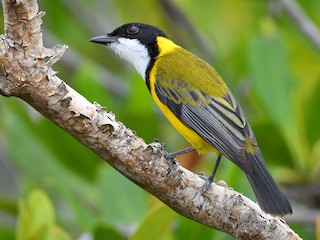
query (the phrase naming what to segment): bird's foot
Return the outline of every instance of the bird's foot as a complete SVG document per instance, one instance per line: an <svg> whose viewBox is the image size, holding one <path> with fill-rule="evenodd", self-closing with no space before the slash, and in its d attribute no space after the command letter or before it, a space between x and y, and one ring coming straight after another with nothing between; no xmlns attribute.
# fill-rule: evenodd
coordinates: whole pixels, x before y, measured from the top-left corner
<svg viewBox="0 0 320 240"><path fill-rule="evenodd" d="M220 154L219 154L215 165L212 173L209 177L205 179L205 183L202 187L202 194L204 194L210 187L212 182L214 181L216 172L218 167L221 160L222 155Z"/></svg>
<svg viewBox="0 0 320 240"><path fill-rule="evenodd" d="M166 157L166 153L165 156L167 163L168 167L167 172L167 174L168 176L171 172L176 170L178 165L176 160L173 158L169 156L170 157Z"/></svg>
<svg viewBox="0 0 320 240"><path fill-rule="evenodd" d="M205 182L201 188L201 193L203 194L210 188L212 183L214 180L214 175L212 175L208 177L206 177L202 172L200 177L205 180Z"/></svg>
<svg viewBox="0 0 320 240"><path fill-rule="evenodd" d="M168 166L169 166L168 173L167 173L168 175L171 171L176 169L177 165L177 160L176 162L175 157L194 151L195 151L195 148L193 147L189 147L176 152L168 153L165 149L165 145L163 142L162 144L164 155L167 160Z"/></svg>
<svg viewBox="0 0 320 240"><path fill-rule="evenodd" d="M200 178L206 181L207 179L208 178L204 172L200 172L198 175Z"/></svg>
<svg viewBox="0 0 320 240"><path fill-rule="evenodd" d="M165 143L162 143L163 154L166 159L168 167L167 171L167 175L169 174L173 171L177 169L177 163L175 159L174 159L176 155L173 154L175 153L170 153L165 150Z"/></svg>

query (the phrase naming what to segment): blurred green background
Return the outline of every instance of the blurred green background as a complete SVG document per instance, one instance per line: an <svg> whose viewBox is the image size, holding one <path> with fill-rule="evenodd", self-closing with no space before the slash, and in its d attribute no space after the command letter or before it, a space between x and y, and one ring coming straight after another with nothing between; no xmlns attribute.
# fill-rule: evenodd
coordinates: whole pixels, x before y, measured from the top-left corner
<svg viewBox="0 0 320 240"><path fill-rule="evenodd" d="M39 9L46 11L42 28L45 46L52 47L57 44L67 44L70 48L54 69L59 71L58 76L91 101L100 103L116 114L117 119L133 130L148 143L156 138L165 143L170 152L187 146L186 142L163 117L153 102L144 83L130 65L123 62L106 48L89 42L91 37L109 32L126 22L143 22L161 27L175 42L210 62L217 69L241 104L253 128L270 171L293 204L294 214L285 218L289 225L305 239L320 239L320 93L320 48L311 41L276 1L220 0L211 1L181 0L80 0L76 1L60 0L41 0ZM98 157L39 114L19 99L2 97L0 103L0 216L0 239L141 239L171 240L178 239L233 239L228 235L206 227L180 216L125 178ZM229 186L253 199L254 195L244 174L230 162L224 159L218 171L216 180L225 180ZM183 165L195 172L211 173L216 155L210 154L205 156L187 155L181 161ZM319 0L301 0L297 3L315 25L320 26Z"/></svg>

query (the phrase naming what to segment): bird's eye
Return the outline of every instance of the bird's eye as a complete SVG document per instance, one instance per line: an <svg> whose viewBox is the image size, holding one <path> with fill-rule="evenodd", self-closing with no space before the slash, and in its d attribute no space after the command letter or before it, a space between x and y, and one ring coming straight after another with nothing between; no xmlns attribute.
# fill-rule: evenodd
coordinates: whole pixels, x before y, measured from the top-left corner
<svg viewBox="0 0 320 240"><path fill-rule="evenodd" d="M130 34L134 34L139 32L139 28L137 26L133 25L132 25L127 28L127 32Z"/></svg>

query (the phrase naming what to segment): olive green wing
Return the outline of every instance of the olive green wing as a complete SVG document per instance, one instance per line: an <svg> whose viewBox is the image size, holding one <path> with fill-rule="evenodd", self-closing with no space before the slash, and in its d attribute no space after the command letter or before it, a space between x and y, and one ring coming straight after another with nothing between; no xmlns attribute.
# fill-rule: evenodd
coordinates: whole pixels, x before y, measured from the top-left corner
<svg viewBox="0 0 320 240"><path fill-rule="evenodd" d="M223 97L213 97L191 86L184 82L178 80L158 79L155 84L155 92L160 101L168 107L181 122L189 128L193 130L225 156L234 162L245 171L250 171L246 157L246 149L249 139L253 146L257 146L256 140L247 120L242 111L239 104L229 90ZM166 80L166 84L162 83Z"/></svg>

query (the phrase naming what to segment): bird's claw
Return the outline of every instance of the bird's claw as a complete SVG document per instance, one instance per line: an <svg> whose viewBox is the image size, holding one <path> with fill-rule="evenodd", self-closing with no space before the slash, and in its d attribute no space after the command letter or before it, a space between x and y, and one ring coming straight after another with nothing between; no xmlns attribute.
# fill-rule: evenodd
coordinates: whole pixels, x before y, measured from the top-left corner
<svg viewBox="0 0 320 240"><path fill-rule="evenodd" d="M172 171L176 170L177 166L177 163L175 159L174 158L175 156L173 154L169 153L165 150L165 143L161 143L163 151L163 154L166 159L168 167L167 171L167 175L169 175Z"/></svg>
<svg viewBox="0 0 320 240"><path fill-rule="evenodd" d="M166 158L168 166L167 172L167 176L168 175L173 171L177 169L177 165L176 161L172 158Z"/></svg>
<svg viewBox="0 0 320 240"><path fill-rule="evenodd" d="M201 192L202 194L206 193L206 191L210 188L212 183L214 179L214 176L210 175L212 176L206 177L202 172L200 177L205 180L205 182L201 188Z"/></svg>
<svg viewBox="0 0 320 240"><path fill-rule="evenodd" d="M208 178L204 172L200 172L198 175L200 178L206 181L207 179Z"/></svg>

